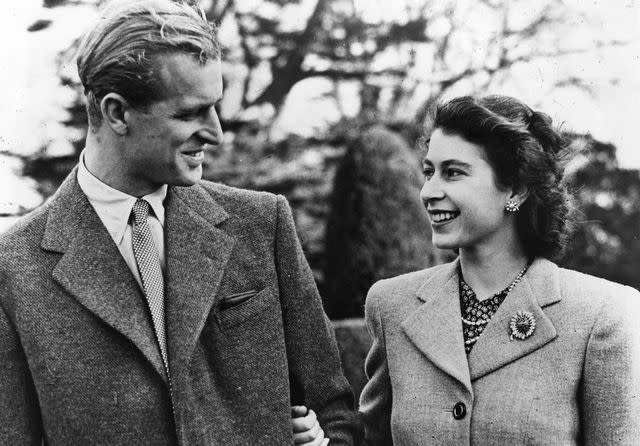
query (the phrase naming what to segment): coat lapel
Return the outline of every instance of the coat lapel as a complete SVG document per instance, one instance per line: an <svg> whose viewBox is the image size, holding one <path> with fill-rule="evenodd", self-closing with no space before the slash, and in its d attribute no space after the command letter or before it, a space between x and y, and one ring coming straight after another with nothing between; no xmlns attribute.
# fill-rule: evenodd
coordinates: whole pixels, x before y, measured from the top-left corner
<svg viewBox="0 0 640 446"><path fill-rule="evenodd" d="M416 346L431 362L463 384L472 393L471 382L464 347L461 322L461 314L458 296L458 260L445 266L420 287L417 293L417 298L423 302L418 309L403 322L402 326L407 336Z"/></svg>
<svg viewBox="0 0 640 446"><path fill-rule="evenodd" d="M166 274L167 329L168 335L170 366L172 371L177 367L188 365L196 343L214 303L217 291L236 240L215 226L228 219L228 215L220 205L199 184L188 188L170 186L165 204L166 214L165 222Z"/></svg>
<svg viewBox="0 0 640 446"><path fill-rule="evenodd" d="M557 302L561 299L560 292L558 267L551 262L543 259L537 259L533 263L521 281L510 293L494 315L474 346L468 358L471 380L477 379L540 348L553 340L557 336L555 328L550 320L546 315L543 308ZM511 319L518 311L526 311L532 314L536 323L535 331L530 337L524 340L515 339L511 340L511 332L509 327Z"/></svg>
<svg viewBox="0 0 640 446"><path fill-rule="evenodd" d="M65 181L50 203L50 210L41 246L45 250L63 253L53 272L53 279L80 302L84 307L130 340L151 363L161 377L166 380L161 358L150 321L144 297L129 269L112 239L78 184L76 179L77 169L74 169Z"/></svg>

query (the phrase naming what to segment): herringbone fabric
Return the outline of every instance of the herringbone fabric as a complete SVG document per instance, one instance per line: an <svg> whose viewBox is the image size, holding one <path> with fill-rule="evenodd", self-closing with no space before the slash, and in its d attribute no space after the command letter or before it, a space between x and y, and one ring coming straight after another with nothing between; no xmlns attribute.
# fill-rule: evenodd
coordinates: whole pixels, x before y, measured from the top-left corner
<svg viewBox="0 0 640 446"><path fill-rule="evenodd" d="M365 371L369 379L361 394L359 409L365 429L367 445L430 445L449 446L466 445L483 446L506 445L640 445L640 403L638 397L640 386L640 335L636 327L640 316L640 293L635 289L559 267L547 259L537 258L495 312L468 356L464 348L459 295L459 261L379 281L370 289L365 306L366 321L373 343L365 363ZM510 320L520 311L528 311L536 321L535 333L525 339L511 339ZM467 408L456 418L454 407Z"/></svg>
<svg viewBox="0 0 640 446"><path fill-rule="evenodd" d="M166 370L169 375L168 356L166 342L164 287L164 280L159 257L147 220L149 213L150 205L146 200L138 199L131 210L134 218L132 236L133 250L140 276L142 280L144 291L151 314L154 328Z"/></svg>
<svg viewBox="0 0 640 446"><path fill-rule="evenodd" d="M0 421L0 445L41 445L44 437L49 445L83 445L87 444L159 446L246 445L279 446L292 444L290 405L294 402L314 409L332 446L353 446L353 433L358 429L349 385L341 373L337 345L296 234L291 210L284 198L203 181L190 187L169 186L163 206L166 211L163 228L167 257L163 269L167 339L173 387L170 393L148 306L117 246L77 182L77 167L52 199L0 236ZM218 304L230 296L252 290L259 291L243 304L224 308Z"/></svg>

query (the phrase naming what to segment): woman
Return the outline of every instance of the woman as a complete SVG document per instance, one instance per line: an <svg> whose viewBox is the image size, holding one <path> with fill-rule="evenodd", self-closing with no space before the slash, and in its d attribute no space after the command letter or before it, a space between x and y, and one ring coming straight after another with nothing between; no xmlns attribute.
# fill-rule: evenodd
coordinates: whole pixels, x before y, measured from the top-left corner
<svg viewBox="0 0 640 446"><path fill-rule="evenodd" d="M551 118L510 97L492 96L481 98L461 97L436 107L433 128L424 162L425 181L421 195L431 223L435 246L459 251L455 262L377 282L368 293L365 312L373 343L364 366L369 380L360 398L368 445L394 445L640 444L640 338L638 331L640 293L631 288L559 267L550 261L563 250L570 221L570 199L562 179L561 156L566 144L551 126Z"/></svg>

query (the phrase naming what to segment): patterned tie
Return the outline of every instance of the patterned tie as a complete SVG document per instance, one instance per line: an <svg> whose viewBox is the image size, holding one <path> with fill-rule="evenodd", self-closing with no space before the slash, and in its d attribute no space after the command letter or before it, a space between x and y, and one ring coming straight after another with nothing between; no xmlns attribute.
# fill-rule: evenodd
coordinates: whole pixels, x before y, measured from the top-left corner
<svg viewBox="0 0 640 446"><path fill-rule="evenodd" d="M134 217L132 240L133 250L146 298L151 314L154 328L166 371L169 377L169 366L166 342L164 294L164 281L159 256L147 220L149 214L150 206L146 200L138 199L131 210Z"/></svg>

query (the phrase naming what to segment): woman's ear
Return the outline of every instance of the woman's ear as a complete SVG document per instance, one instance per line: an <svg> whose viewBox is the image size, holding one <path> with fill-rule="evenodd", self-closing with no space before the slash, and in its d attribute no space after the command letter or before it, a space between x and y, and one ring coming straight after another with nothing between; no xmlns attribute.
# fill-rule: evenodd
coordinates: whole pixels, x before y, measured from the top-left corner
<svg viewBox="0 0 640 446"><path fill-rule="evenodd" d="M508 200L510 202L514 202L518 208L522 206L527 199L529 195L529 189L524 186L513 189L511 194Z"/></svg>
<svg viewBox="0 0 640 446"><path fill-rule="evenodd" d="M100 106L103 117L104 123L110 127L113 132L120 136L124 136L128 132L128 128L126 120L126 112L129 107L128 102L119 94L111 92L104 96L100 103Z"/></svg>

